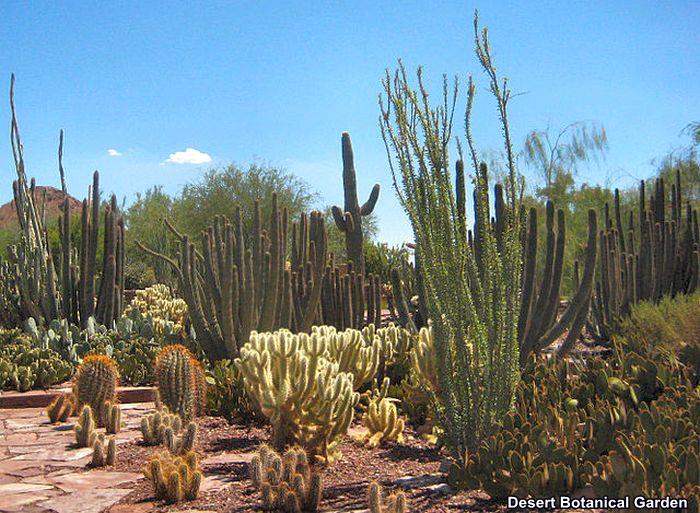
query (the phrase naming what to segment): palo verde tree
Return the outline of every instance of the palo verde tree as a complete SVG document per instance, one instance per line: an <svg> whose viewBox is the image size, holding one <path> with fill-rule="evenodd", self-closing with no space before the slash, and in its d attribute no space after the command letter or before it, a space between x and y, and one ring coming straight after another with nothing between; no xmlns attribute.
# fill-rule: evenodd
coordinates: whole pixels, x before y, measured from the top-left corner
<svg viewBox="0 0 700 513"><path fill-rule="evenodd" d="M503 222L499 227L491 223L486 166L478 163L470 129L470 114L476 88L469 78L466 119L466 138L474 167L475 225L471 236L467 230L463 207L464 184L453 187L449 152L452 139L453 118L459 89L457 78L452 88L444 78L442 103L432 107L419 67L417 73L417 89L413 88L401 62L393 75L388 71L383 82L385 97L380 97L380 123L398 198L410 219L423 271L429 313L433 323L436 382L431 390L447 445L458 467L463 469L470 452L475 451L496 427L497 423L510 409L519 374L518 324L522 259L519 213L520 202L507 111L511 93L506 80L499 78L492 62L487 30L480 31L476 14L474 24L477 57L488 77L491 91L496 100L503 133L508 172L504 182L505 202L501 205ZM456 163L458 175L463 165L460 158Z"/></svg>

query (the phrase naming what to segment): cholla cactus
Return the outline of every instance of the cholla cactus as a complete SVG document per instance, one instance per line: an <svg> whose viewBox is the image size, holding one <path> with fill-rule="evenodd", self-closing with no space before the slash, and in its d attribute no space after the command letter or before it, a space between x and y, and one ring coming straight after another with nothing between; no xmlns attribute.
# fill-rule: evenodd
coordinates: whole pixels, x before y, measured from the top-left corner
<svg viewBox="0 0 700 513"><path fill-rule="evenodd" d="M328 326L312 327L312 333L319 333L327 339L327 355L328 359L338 364L340 372L350 372L354 377L354 385L355 391L373 379L377 372L379 366L381 351L381 340L377 337L373 337L366 342L361 332L352 328L338 333L333 327Z"/></svg>
<svg viewBox="0 0 700 513"><path fill-rule="evenodd" d="M203 475L199 466L198 457L195 452L190 451L182 456L175 456L165 452L155 455L143 469L143 474L152 484L156 499L162 499L169 503L176 503L186 500L193 500L197 498Z"/></svg>
<svg viewBox="0 0 700 513"><path fill-rule="evenodd" d="M169 288L163 284L156 284L152 286L136 292L135 296L124 312L128 316L132 311L136 310L145 316L150 316L153 322L154 333L159 334L163 332L166 324L173 323L172 330L175 333L184 334L186 321L188 312L186 302L179 298L174 297Z"/></svg>
<svg viewBox="0 0 700 513"><path fill-rule="evenodd" d="M323 490L322 481L320 474L313 472L309 464L305 451L299 447L289 449L281 456L266 444L259 448L258 454L254 455L249 466L251 478L255 487L261 492L262 506L264 510L269 511L275 510L290 513L299 513L304 512L313 513L318 511Z"/></svg>
<svg viewBox="0 0 700 513"><path fill-rule="evenodd" d="M206 382L203 376L203 369L193 357L187 348L181 345L170 345L163 348L156 358L155 369L157 384L161 401L174 413L178 414L184 421L188 421L197 415L201 413L206 403Z"/></svg>
<svg viewBox="0 0 700 513"><path fill-rule="evenodd" d="M81 411L82 405L90 405L98 426L104 425L106 406L108 402L115 403L117 398L117 390L119 375L116 363L107 355L88 355L79 366L74 379L73 390L77 405L77 409Z"/></svg>
<svg viewBox="0 0 700 513"><path fill-rule="evenodd" d="M435 347L432 327L423 327L419 332L419 337L412 354L412 358L413 366L424 383L435 391L439 390L439 385L437 376L436 363Z"/></svg>
<svg viewBox="0 0 700 513"><path fill-rule="evenodd" d="M92 446L93 448L93 454L90 466L95 467L113 466L116 461L116 444L115 439L111 436L105 444L105 438L102 434L97 437Z"/></svg>
<svg viewBox="0 0 700 513"><path fill-rule="evenodd" d="M47 416L49 417L50 423L54 424L60 422L65 422L74 410L74 401L71 394L61 394L46 408Z"/></svg>
<svg viewBox="0 0 700 513"><path fill-rule="evenodd" d="M121 410L118 404L108 402L105 406L105 426L107 434L115 434L119 432L121 428Z"/></svg>
<svg viewBox="0 0 700 513"><path fill-rule="evenodd" d="M171 453L177 455L181 455L193 450L197 434L197 427L194 422L190 422L185 429L185 431L179 437L173 427L167 427L164 431L164 441L166 446Z"/></svg>
<svg viewBox="0 0 700 513"><path fill-rule="evenodd" d="M88 405L84 405L79 416L78 421L74 429L77 447L92 447L98 435L96 431L96 427L91 407Z"/></svg>
<svg viewBox="0 0 700 513"><path fill-rule="evenodd" d="M167 408L162 408L157 411L142 418L140 427L145 445L157 445L164 443L166 430L170 430L175 435L179 434L182 427L182 421L179 415L174 414L170 414Z"/></svg>
<svg viewBox="0 0 700 513"><path fill-rule="evenodd" d="M372 398L362 419L362 423L366 427L368 431L364 438L370 447L376 447L387 441L392 441L400 443L403 441L404 420L398 416L398 411L395 403L395 399L383 397L379 399Z"/></svg>
<svg viewBox="0 0 700 513"><path fill-rule="evenodd" d="M339 456L336 447L339 437L346 433L353 417L354 407L359 402L359 394L353 391L354 378L352 374L340 371L339 365L326 357L328 350L328 337L318 330L311 334L293 334L285 329L272 333L251 333L250 342L241 349L241 356L234 362L244 378L247 393L272 424L272 442L275 449L282 450L288 446L298 444L323 461L332 462Z"/></svg>
<svg viewBox="0 0 700 513"><path fill-rule="evenodd" d="M406 513L407 507L405 496L401 491L391 495L384 501L382 499L382 488L377 482L373 482L369 485L368 494L368 500L370 513Z"/></svg>

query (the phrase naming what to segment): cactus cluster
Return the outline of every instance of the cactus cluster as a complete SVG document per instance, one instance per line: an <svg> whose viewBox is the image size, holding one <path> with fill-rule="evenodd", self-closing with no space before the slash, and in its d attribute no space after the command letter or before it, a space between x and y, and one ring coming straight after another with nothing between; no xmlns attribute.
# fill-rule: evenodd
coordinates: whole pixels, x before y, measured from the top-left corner
<svg viewBox="0 0 700 513"><path fill-rule="evenodd" d="M166 427L163 436L165 445L172 454L178 455L182 455L193 450L197 435L197 425L193 422L189 422L181 434L177 434L173 428L174 427Z"/></svg>
<svg viewBox="0 0 700 513"><path fill-rule="evenodd" d="M371 482L368 488L368 501L370 513L407 513L407 502L404 493L399 491L390 495L385 499L382 498L383 492L381 485L376 482Z"/></svg>
<svg viewBox="0 0 700 513"><path fill-rule="evenodd" d="M124 273L124 222L114 194L104 210L104 225L100 269L97 262L101 203L98 171L94 173L89 199L83 201L81 219L81 244L78 252L73 247L71 237L71 211L62 162L63 150L63 131L60 132L58 157L62 188L65 197L58 223L59 233L59 254L53 256L48 237L43 203L45 199L38 197L34 179L28 182L14 99L14 76L12 76L10 89L11 125L11 140L17 179L13 183L14 203L22 237L19 243L9 249L10 268L4 271L14 275L14 292L21 297L20 306L22 319L32 318L47 321L59 318L69 319L85 327L88 319L93 316L103 324L110 324L120 316L123 307ZM99 289L95 286L99 275Z"/></svg>
<svg viewBox="0 0 700 513"><path fill-rule="evenodd" d="M241 356L234 362L244 378L246 392L261 412L272 423L272 444L279 452L292 445L301 445L309 454L330 463L340 456L336 446L340 437L345 434L353 418L355 405L359 402L359 394L354 391L354 376L350 373L341 371L338 363L329 359L329 340L335 331L330 329L326 335L323 329L317 329L311 334L293 334L285 329L272 333L252 333L249 342L241 350Z"/></svg>
<svg viewBox="0 0 700 513"><path fill-rule="evenodd" d="M121 429L121 410L119 404L113 403L108 401L105 405L104 412L104 424L107 434L114 434L118 433Z"/></svg>
<svg viewBox="0 0 700 513"><path fill-rule="evenodd" d="M191 450L180 457L167 452L160 453L153 456L149 462L143 469L143 474L151 483L156 498L172 504L184 501L196 500L203 477L200 467L197 454Z"/></svg>
<svg viewBox="0 0 700 513"><path fill-rule="evenodd" d="M166 440L166 432L171 432L174 436L178 436L182 428L182 420L179 415L170 413L167 408L163 407L152 413L145 416L141 420L140 427L144 444L150 446L163 444Z"/></svg>
<svg viewBox="0 0 700 513"><path fill-rule="evenodd" d="M77 370L73 382L73 394L76 400L76 407L80 411L84 405L90 405L98 426L105 426L107 405L116 403L119 378L118 370L114 360L105 355L92 354L87 356Z"/></svg>
<svg viewBox="0 0 700 513"><path fill-rule="evenodd" d="M318 511L323 491L321 475L312 470L305 451L300 448L290 448L281 455L267 445L263 445L253 457L249 466L249 472L254 487L260 491L263 510L290 513L314 513Z"/></svg>
<svg viewBox="0 0 700 513"><path fill-rule="evenodd" d="M177 333L184 334L187 317L187 305L184 300L173 296L171 291L165 284L156 284L142 290L138 290L132 300L126 308L123 314L128 316L134 309L144 316L151 318L153 324L154 334L158 334L162 332L172 323L172 330Z"/></svg>
<svg viewBox="0 0 700 513"><path fill-rule="evenodd" d="M190 421L195 417L203 414L206 407L206 382L203 367L192 355L188 349L181 345L170 345L162 348L155 360L155 374L161 402L172 412L178 415L185 421Z"/></svg>
<svg viewBox="0 0 700 513"><path fill-rule="evenodd" d="M362 418L362 423L367 429L367 433L363 438L370 447L376 447L386 442L395 442L399 443L403 442L404 419L400 418L398 412L396 405L396 399L385 397L372 397L369 401L366 411Z"/></svg>
<svg viewBox="0 0 700 513"><path fill-rule="evenodd" d="M10 343L0 345L0 389L14 389L22 392L35 388L41 388L46 389L56 384L62 383L69 379L73 372L72 364L64 360L58 352L48 348L34 346L27 335L16 336L13 331L13 336L8 336Z"/></svg>
<svg viewBox="0 0 700 513"><path fill-rule="evenodd" d="M605 207L605 225L599 235L601 248L593 309L592 324L600 338L608 340L619 320L629 314L631 306L638 302L648 300L657 302L666 295L689 294L697 289L700 278L700 231L697 212L689 201L683 206L680 171L676 171L675 184L671 184L669 212L667 188L662 177L655 181L653 193L647 198L645 181L640 182L637 211L630 210L627 216L621 211L619 190L615 190L612 216L607 203ZM628 217L627 226L623 225L623 217Z"/></svg>
<svg viewBox="0 0 700 513"><path fill-rule="evenodd" d="M46 411L48 417L51 424L62 422L65 422L69 416L73 414L75 407L74 399L71 394L59 394L47 408Z"/></svg>
<svg viewBox="0 0 700 513"><path fill-rule="evenodd" d="M82 408L76 424L74 428L76 443L77 447L92 447L98 436L97 429L92 410L90 406L86 404Z"/></svg>
<svg viewBox="0 0 700 513"><path fill-rule="evenodd" d="M93 452L92 458L90 466L96 468L107 466L113 466L116 461L116 442L113 436L106 440L104 435L100 433L92 444Z"/></svg>

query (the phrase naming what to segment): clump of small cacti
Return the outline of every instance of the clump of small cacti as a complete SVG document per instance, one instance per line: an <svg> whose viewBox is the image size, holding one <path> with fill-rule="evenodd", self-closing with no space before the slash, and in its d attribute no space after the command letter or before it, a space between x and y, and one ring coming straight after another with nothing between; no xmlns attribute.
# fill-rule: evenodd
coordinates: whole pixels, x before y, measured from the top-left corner
<svg viewBox="0 0 700 513"><path fill-rule="evenodd" d="M92 447L98 435L96 431L96 425L93 416L92 408L88 405L84 405L82 409L77 423L74 428L77 447Z"/></svg>
<svg viewBox="0 0 700 513"><path fill-rule="evenodd" d="M184 333L187 315L188 311L186 302L180 298L174 297L170 289L165 284L157 284L137 291L134 298L124 311L125 315L129 315L134 310L139 311L142 315L151 317L153 324L154 333L158 334L162 332L166 323L172 323L173 331L180 334Z"/></svg>
<svg viewBox="0 0 700 513"><path fill-rule="evenodd" d="M180 436L174 431L173 427L166 427L164 433L164 441L166 446L171 453L177 455L181 455L193 450L197 434L197 427L194 422L190 422Z"/></svg>
<svg viewBox="0 0 700 513"><path fill-rule="evenodd" d="M191 451L181 456L176 456L166 452L155 455L143 469L143 473L153 486L155 497L170 503L176 503L186 500L193 500L197 498L202 478L202 474L196 453Z"/></svg>
<svg viewBox="0 0 700 513"><path fill-rule="evenodd" d="M95 440L92 445L93 451L92 459L90 465L90 466L95 467L114 466L116 459L116 443L114 438L112 436L105 442L105 436L101 434Z"/></svg>
<svg viewBox="0 0 700 513"><path fill-rule="evenodd" d="M366 341L361 331L350 329L339 332L330 326L316 326L312 328L312 333L322 334L327 339L327 355L328 359L338 364L340 372L350 372L354 377L354 389L357 390L375 377L379 366L381 351L381 340L377 337L372 337Z"/></svg>
<svg viewBox="0 0 700 513"><path fill-rule="evenodd" d="M119 377L117 365L109 356L99 354L93 354L85 357L82 363L78 368L74 379L73 390L77 405L77 409L81 410L83 405L90 405L98 426L103 426L105 421L105 414L107 403L115 403L117 398L117 389Z"/></svg>
<svg viewBox="0 0 700 513"><path fill-rule="evenodd" d="M179 434L182 427L182 420L178 415L170 413L167 408L163 407L151 414L144 416L141 420L141 424L140 428L142 433L144 444L149 446L162 444L165 440L165 434L168 429L175 435Z"/></svg>
<svg viewBox="0 0 700 513"><path fill-rule="evenodd" d="M394 399L385 397L379 398L370 398L367 410L362 419L362 423L368 430L364 438L365 442L371 447L375 447L390 441L401 443L403 441L404 419L399 417L397 408Z"/></svg>
<svg viewBox="0 0 700 513"><path fill-rule="evenodd" d="M405 513L407 510L407 505L405 496L403 492L399 491L389 496L384 500L382 500L382 488L377 482L373 482L369 485L368 492L368 500L370 513Z"/></svg>
<svg viewBox="0 0 700 513"><path fill-rule="evenodd" d="M289 449L281 456L269 446L263 445L252 459L250 465L250 475L254 486L260 491L263 509L267 511L279 511L287 513L299 513L304 512L313 513L318 511L323 489L321 476L311 469L305 451L298 447Z"/></svg>
<svg viewBox="0 0 700 513"><path fill-rule="evenodd" d="M157 356L155 364L155 372L160 398L163 404L167 406L171 412L178 414L184 421L188 421L202 412L206 403L206 383L201 365L195 360L189 350L181 345L170 345L163 348Z"/></svg>
<svg viewBox="0 0 700 513"><path fill-rule="evenodd" d="M121 428L121 410L119 405L115 403L109 402L105 404L104 422L107 434L115 434L119 432Z"/></svg>
<svg viewBox="0 0 700 513"><path fill-rule="evenodd" d="M46 410L50 423L54 424L60 422L65 422L74 410L74 401L71 394L60 394L47 408Z"/></svg>

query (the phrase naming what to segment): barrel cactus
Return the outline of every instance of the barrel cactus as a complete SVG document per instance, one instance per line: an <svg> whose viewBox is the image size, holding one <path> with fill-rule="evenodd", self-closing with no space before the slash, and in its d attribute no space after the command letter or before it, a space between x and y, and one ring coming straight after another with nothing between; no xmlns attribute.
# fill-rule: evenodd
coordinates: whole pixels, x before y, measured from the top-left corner
<svg viewBox="0 0 700 513"><path fill-rule="evenodd" d="M73 393L76 400L78 412L82 409L83 405L90 405L98 426L104 426L107 405L108 401L113 404L117 402L117 388L119 380L119 372L116 364L109 356L92 354L86 357L76 372L73 385Z"/></svg>
<svg viewBox="0 0 700 513"><path fill-rule="evenodd" d="M173 413L177 414L185 421L189 421L196 416L202 413L206 403L206 383L201 365L194 358L188 349L181 345L170 345L163 348L156 358L155 367L155 372L157 384L161 401Z"/></svg>

